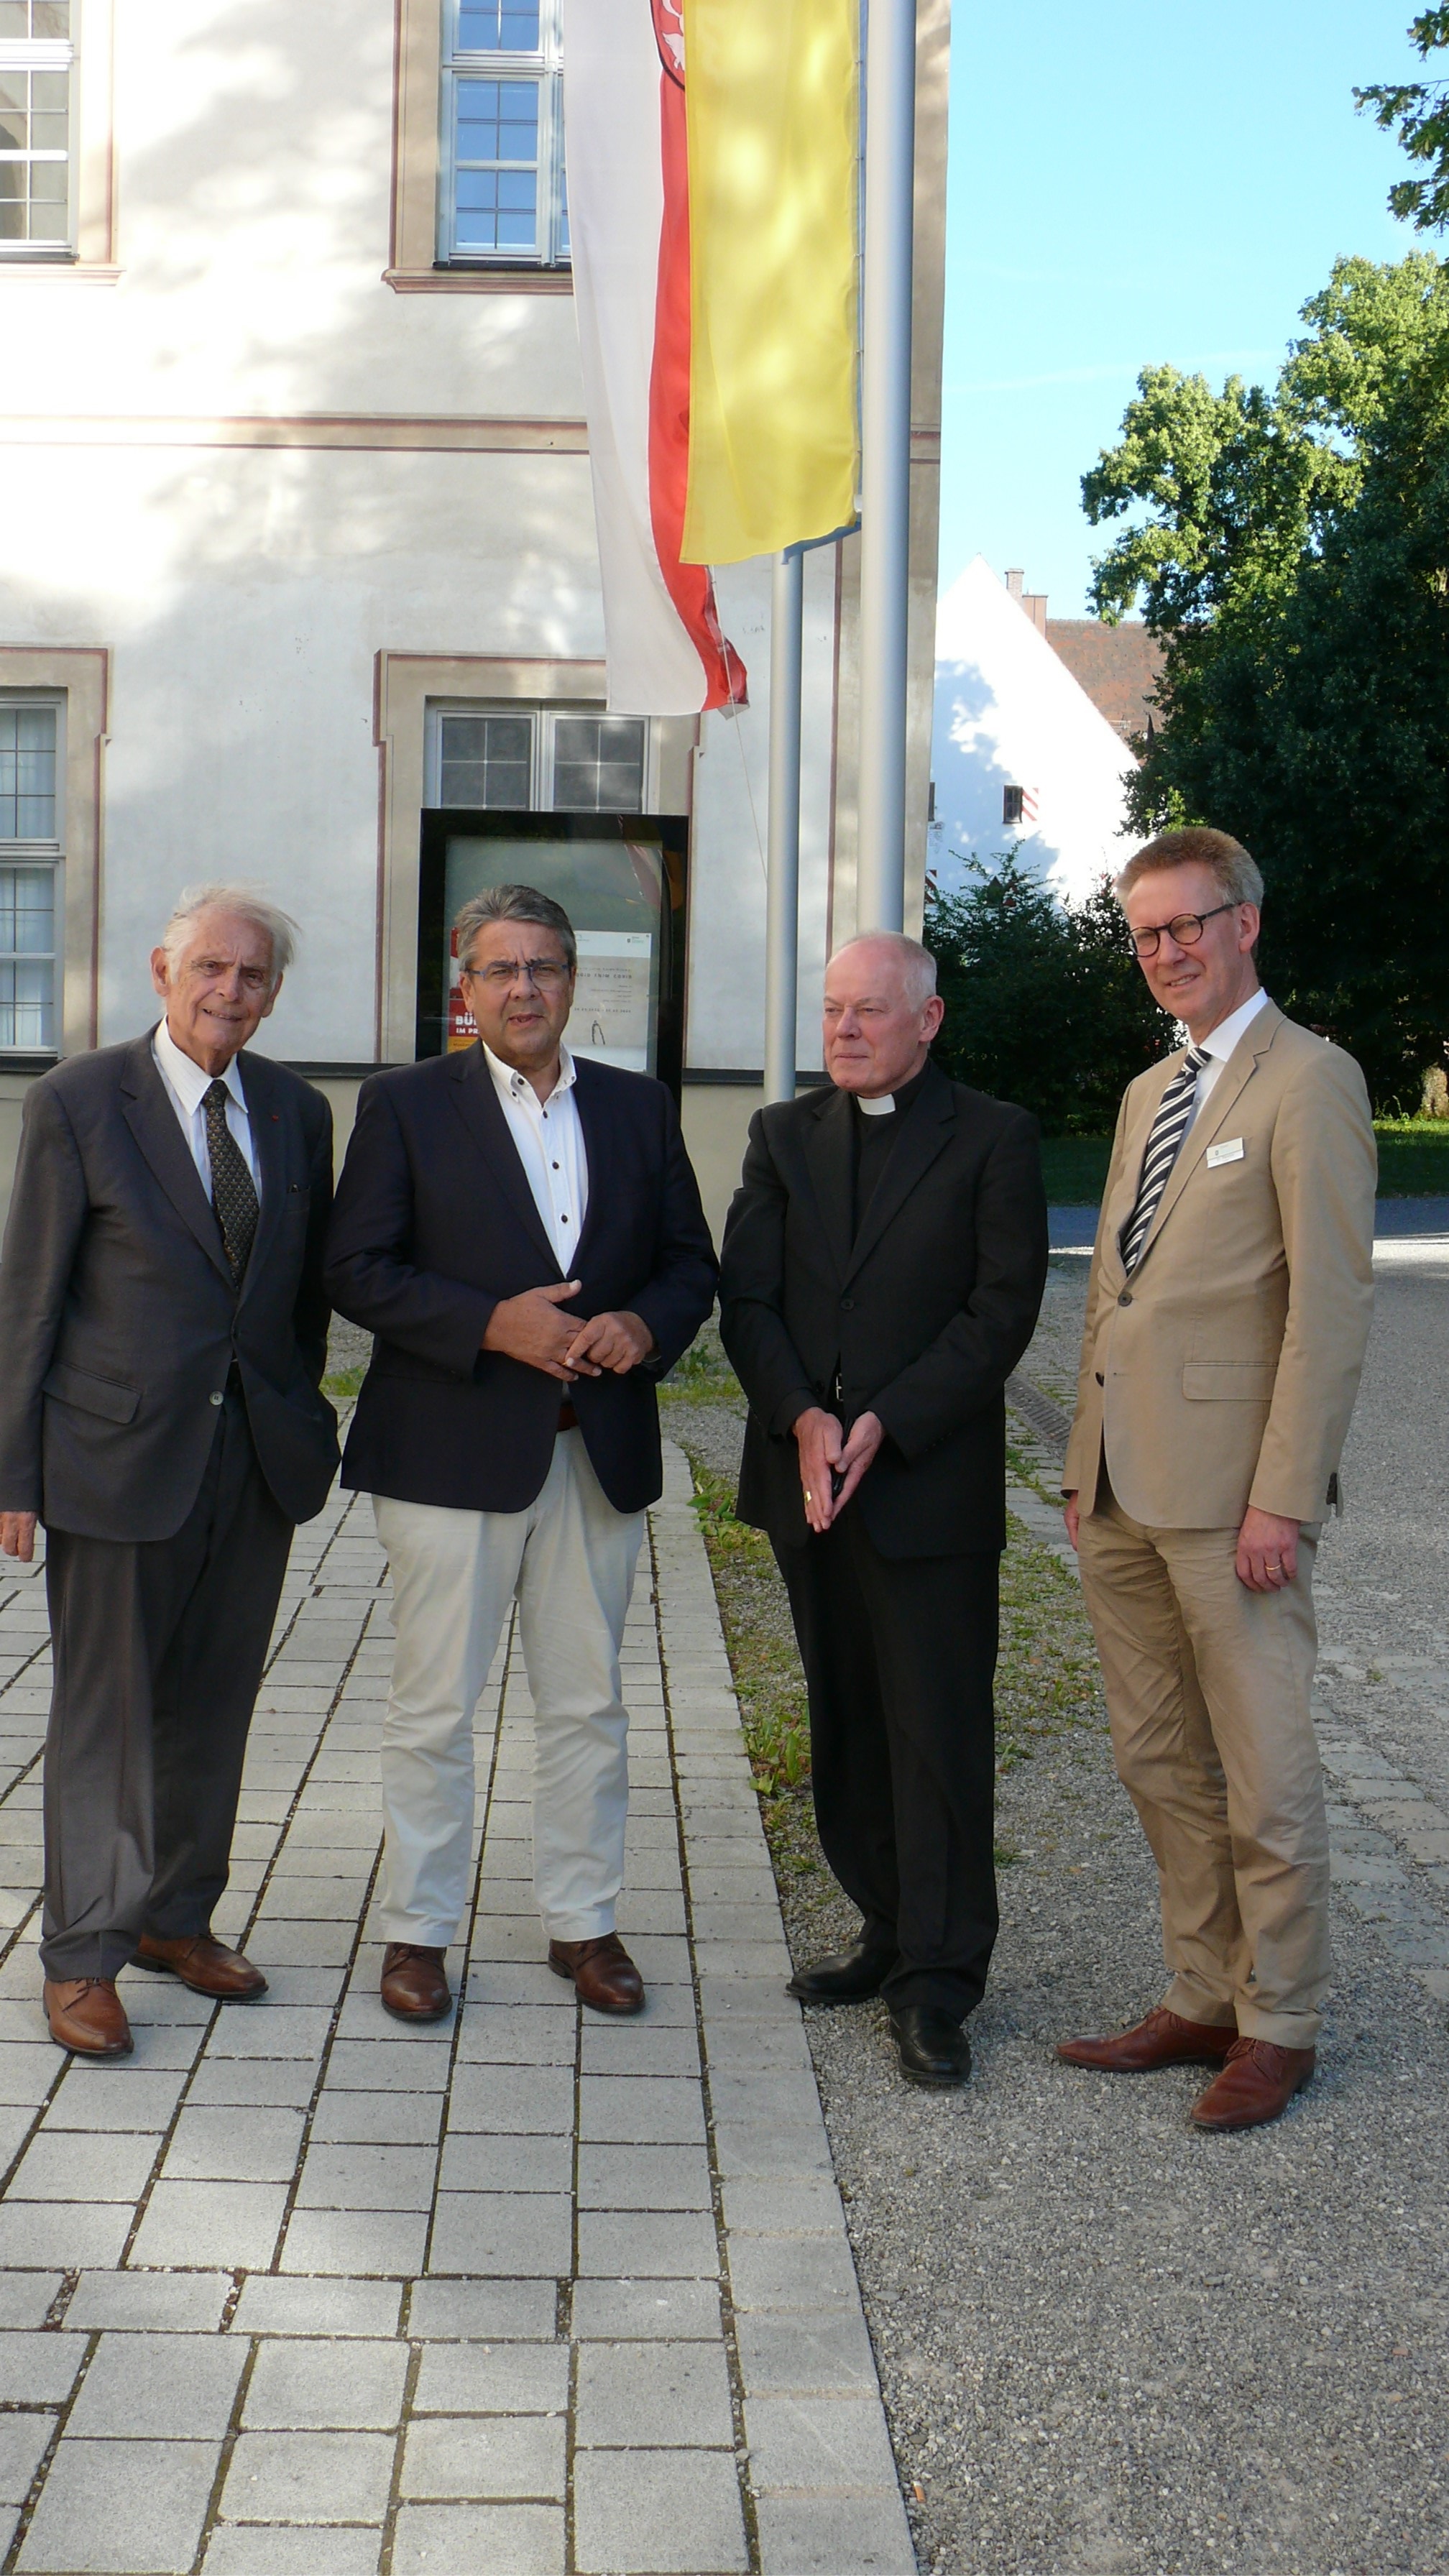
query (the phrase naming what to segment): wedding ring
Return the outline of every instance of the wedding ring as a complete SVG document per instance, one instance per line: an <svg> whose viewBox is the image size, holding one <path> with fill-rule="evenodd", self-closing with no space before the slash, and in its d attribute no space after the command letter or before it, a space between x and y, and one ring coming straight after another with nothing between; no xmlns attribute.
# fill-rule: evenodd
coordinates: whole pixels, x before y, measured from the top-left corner
<svg viewBox="0 0 1449 2576"><path fill-rule="evenodd" d="M805 1489L805 1499L808 1503L814 1499L810 1489Z"/></svg>

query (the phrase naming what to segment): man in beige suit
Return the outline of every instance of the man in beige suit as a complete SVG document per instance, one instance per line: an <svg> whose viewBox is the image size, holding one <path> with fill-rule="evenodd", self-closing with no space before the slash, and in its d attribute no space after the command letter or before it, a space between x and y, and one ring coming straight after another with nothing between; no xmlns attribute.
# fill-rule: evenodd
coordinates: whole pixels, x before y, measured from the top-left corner
<svg viewBox="0 0 1449 2576"><path fill-rule="evenodd" d="M1337 1500L1337 1470L1369 1332L1376 1153L1365 1084L1353 1059L1285 1018L1260 988L1254 963L1263 881L1248 853L1222 832L1170 831L1134 856L1116 886L1144 973L1157 1001L1187 1027L1192 1044L1131 1084L1121 1109L1090 1277L1077 1410L1063 1476L1066 1516L1101 1657L1116 1760L1157 1859L1169 1987L1163 2003L1127 2032L1062 2044L1070 2063L1128 2073L1189 2061L1219 2068L1192 2113L1203 2129L1244 2129L1277 2117L1311 2076L1328 1969L1329 1856L1321 1774L1309 1709L1316 1641L1310 1582L1320 1522Z"/></svg>

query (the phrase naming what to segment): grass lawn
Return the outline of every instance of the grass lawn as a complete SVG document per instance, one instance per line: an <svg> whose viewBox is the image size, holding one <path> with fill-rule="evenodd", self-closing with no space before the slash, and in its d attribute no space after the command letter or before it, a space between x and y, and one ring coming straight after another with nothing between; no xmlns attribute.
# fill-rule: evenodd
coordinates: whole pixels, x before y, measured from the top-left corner
<svg viewBox="0 0 1449 2576"><path fill-rule="evenodd" d="M1099 1204L1106 1179L1110 1155L1110 1138L1063 1137L1042 1139L1042 1157L1048 1203L1055 1205Z"/></svg>
<svg viewBox="0 0 1449 2576"><path fill-rule="evenodd" d="M1380 1159L1379 1195L1390 1197L1449 1195L1449 1122L1418 1119L1379 1119L1375 1123ZM1094 1204L1100 1200L1110 1156L1110 1139L1069 1137L1043 1139L1042 1153L1048 1201L1055 1205Z"/></svg>
<svg viewBox="0 0 1449 2576"><path fill-rule="evenodd" d="M1386 1197L1449 1195L1449 1122L1423 1119L1381 1119L1375 1121L1380 1161L1379 1192Z"/></svg>

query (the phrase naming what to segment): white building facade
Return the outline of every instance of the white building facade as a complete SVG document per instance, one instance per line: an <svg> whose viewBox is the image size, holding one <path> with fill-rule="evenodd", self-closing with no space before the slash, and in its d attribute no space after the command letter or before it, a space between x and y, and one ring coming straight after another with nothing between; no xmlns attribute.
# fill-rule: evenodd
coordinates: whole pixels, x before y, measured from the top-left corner
<svg viewBox="0 0 1449 2576"><path fill-rule="evenodd" d="M1020 862L1066 903L1081 902L1106 874L1120 871L1132 844L1124 839L1127 786L1138 765L1131 750L1046 638L1045 600L1022 599L978 554L941 599L938 610L932 767L934 812L929 832L931 878L944 895L970 885L972 864L992 869L1015 847Z"/></svg>
<svg viewBox="0 0 1449 2576"><path fill-rule="evenodd" d="M8 1176L23 1089L51 1059L138 1032L152 1014L147 955L180 886L220 875L264 883L301 922L302 952L260 1043L323 1083L346 1125L357 1083L373 1064L409 1060L417 1046L420 817L439 804L679 814L689 829L684 1111L714 1217L725 1206L758 1087L762 1048L769 564L725 570L718 583L723 622L750 669L751 708L734 720L606 718L602 617L568 253L557 0L187 0L0 0L0 300L7 357L0 445L0 1189ZM855 552L850 542L806 558L800 1065L818 1064L818 982L827 944L854 926ZM935 568L948 0L920 9L913 591L911 898L918 908L925 863Z"/></svg>

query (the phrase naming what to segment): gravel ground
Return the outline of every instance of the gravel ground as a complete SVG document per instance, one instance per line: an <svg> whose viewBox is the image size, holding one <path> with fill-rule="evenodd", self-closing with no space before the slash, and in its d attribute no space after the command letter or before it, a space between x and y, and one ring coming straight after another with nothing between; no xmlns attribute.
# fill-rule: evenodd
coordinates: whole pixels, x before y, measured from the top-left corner
<svg viewBox="0 0 1449 2576"><path fill-rule="evenodd" d="M1442 1797L1449 1793L1449 1359L1449 1248L1406 1256L1400 1246L1376 1263L1375 1318L1360 1396L1344 1458L1345 1518L1325 1531L1319 1585L1323 1693L1336 1710L1369 1729L1389 1757Z"/></svg>
<svg viewBox="0 0 1449 2576"><path fill-rule="evenodd" d="M923 2567L942 2570L1086 2571L1293 2570L1295 2576L1438 2576L1449 2562L1445 2483L1446 2236L1442 2107L1449 2064L1444 2017L1345 1911L1335 1929L1341 1968L1319 2081L1280 2126L1240 2140L1199 2138L1184 2119L1201 2077L1191 2070L1119 2084L1061 2068L1050 2051L1062 2032L1129 2019L1160 1992L1153 1876L1098 1732L1039 1755L1001 1784L1000 1831L1022 1856L1003 1876L1003 1929L987 1998L971 2025L977 2073L961 2097L912 2094L894 2078L881 2008L807 2017L904 2485L921 2491L914 2516Z"/></svg>
<svg viewBox="0 0 1449 2576"><path fill-rule="evenodd" d="M1021 1373L1071 1413L1074 1407L1089 1261L1084 1254L1054 1254L1050 1261L1042 1308L1034 1338L1021 1365Z"/></svg>
<svg viewBox="0 0 1449 2576"><path fill-rule="evenodd" d="M898 2081L880 2006L806 2016L921 2566L946 2576L1015 2570L1046 2576L1173 2576L1205 2568L1311 2576L1444 2576L1449 2567L1445 2137L1449 2019L1355 1912L1335 1904L1336 1985L1317 2081L1280 2125L1245 2138L1205 2139L1185 2125L1197 2072L1113 2082L1060 2067L1051 2045L1066 2030L1114 2026L1155 2000L1161 1981L1153 1871L1113 1771L1100 1709L1090 1723L1056 1726L1000 1783L1004 1923L989 1993L971 2028L977 2071L961 2096L923 2096ZM1329 1650L1382 1682L1329 1677L1338 1710L1429 1788L1446 1776L1442 1699L1449 1701L1449 1614L1441 1613L1443 1537L1422 1499L1441 1490L1446 1260L1428 1276L1401 1263L1388 1272L1346 1474L1352 1516L1325 1534L1322 1589ZM805 1801L781 1801L774 1839L792 1946L803 1959L850 1935L856 1918L820 1866ZM1042 1324L1023 1372L1060 1401L1071 1397L1086 1262L1054 1259ZM721 1472L738 1453L733 1409L675 1398L667 1427ZM1019 1538L1024 1582L1051 1562ZM1082 1619L1050 1595L1050 1622Z"/></svg>
<svg viewBox="0 0 1449 2576"><path fill-rule="evenodd" d="M370 1360L373 1336L339 1315L333 1315L329 1329L328 1366L330 1373L339 1373L356 1368L365 1368Z"/></svg>
<svg viewBox="0 0 1449 2576"><path fill-rule="evenodd" d="M1360 1392L1344 1456L1345 1515L1325 1524L1315 1582L1322 1650L1320 1681L1324 1697L1339 1714L1369 1728L1386 1756L1438 1797L1449 1795L1449 1332L1449 1243L1390 1243L1376 1261L1375 1314ZM1053 1257L1040 1323L1022 1373L1071 1410L1089 1264L1079 1256ZM1437 1218L1439 1203L1390 1202L1394 1215L1424 1206Z"/></svg>

